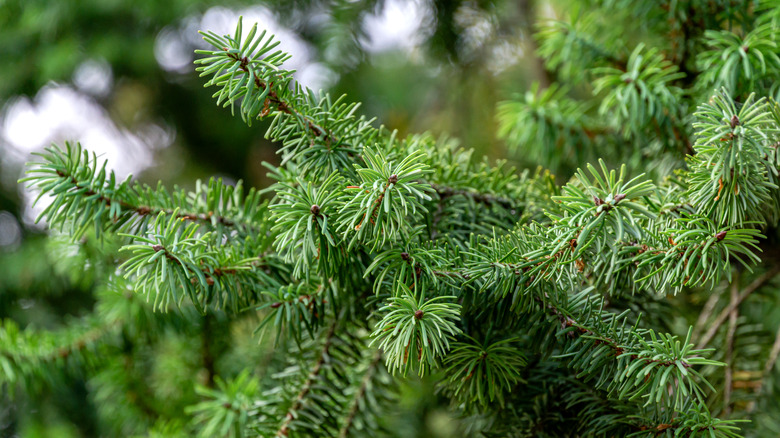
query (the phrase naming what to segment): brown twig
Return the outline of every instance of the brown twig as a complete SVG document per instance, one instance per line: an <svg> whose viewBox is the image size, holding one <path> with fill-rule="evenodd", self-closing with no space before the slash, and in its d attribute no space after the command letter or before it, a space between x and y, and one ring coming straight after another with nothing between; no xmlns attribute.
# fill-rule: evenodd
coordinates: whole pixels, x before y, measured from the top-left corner
<svg viewBox="0 0 780 438"><path fill-rule="evenodd" d="M576 331L569 332L572 338L578 335L585 335L589 338L594 340L597 345L605 345L614 351L615 358L625 353L623 346L613 339L603 335L583 325L570 316L566 315L549 302L545 305L539 297L533 297L536 302L544 306L547 313L558 318L562 329L570 328L574 328ZM656 363L660 366L667 367L671 367L678 366L678 362L671 360L663 360L640 356L633 353L630 357L631 360L640 360L647 364ZM692 366L687 362L682 361L680 363L683 367L688 368Z"/></svg>
<svg viewBox="0 0 780 438"><path fill-rule="evenodd" d="M56 170L56 174L61 177L68 179L73 185L77 191L84 190L84 196L87 197L97 195L96 200L106 203L106 206L119 205L123 210L130 211L139 216L156 215L162 213L169 214L173 214L175 210L160 208L155 208L150 206L136 205L117 199L111 198L102 194L95 192L92 188L79 184L75 177L60 170ZM211 223L212 219L221 224L228 227L232 227L236 225L234 221L222 216L216 215L212 212L204 213L198 213L178 212L175 217L184 220ZM254 228L247 224L241 224L246 228Z"/></svg>
<svg viewBox="0 0 780 438"><path fill-rule="evenodd" d="M704 326L711 316L715 308L719 301L720 297L720 293L712 293L705 304L700 313L692 333L692 339L698 339L701 334L701 332L704 328Z"/></svg>
<svg viewBox="0 0 780 438"><path fill-rule="evenodd" d="M330 143L338 143L338 139L329 132L318 126L312 121L294 108L287 102L281 99L273 89L268 92L268 100L276 106L279 111L295 117L299 120L305 120L307 128L317 137L323 136ZM227 56L239 63L239 67L244 74L250 75L250 63L248 57L241 57L237 54L228 54ZM251 74L254 78L255 87L265 90L269 85L262 81L258 74Z"/></svg>
<svg viewBox="0 0 780 438"><path fill-rule="evenodd" d="M204 268L200 268L200 271L205 275L206 282L209 286L214 284L214 277L219 277L237 274L239 270L231 267L217 267L212 269ZM173 263L180 266L190 272L195 273L195 270L181 262L181 260L171 253L162 245L157 244L152 246L152 249L156 252L163 252L165 257ZM253 266L259 266L259 259L251 262ZM191 283L196 284L198 280L194 277L191 277Z"/></svg>

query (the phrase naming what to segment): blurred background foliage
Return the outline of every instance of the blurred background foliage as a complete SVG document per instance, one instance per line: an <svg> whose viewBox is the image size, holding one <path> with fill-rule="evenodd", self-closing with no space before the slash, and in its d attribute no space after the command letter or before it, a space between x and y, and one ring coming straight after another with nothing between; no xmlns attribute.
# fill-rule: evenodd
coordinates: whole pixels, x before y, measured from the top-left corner
<svg viewBox="0 0 780 438"><path fill-rule="evenodd" d="M30 154L54 142L77 140L103 156L120 175L134 174L143 182L192 187L195 180L215 175L261 187L268 183L263 161L278 163L275 147L263 138L264 126L245 127L241 119L218 107L193 70L193 49L203 47L197 29L230 32L240 14L277 35L302 83L364 102L362 111L403 134L426 131L452 136L479 153L498 158L507 155L504 144L496 138L496 103L511 93L526 90L534 79L549 84L531 36L533 23L540 15L555 17L565 9L565 2L482 0L270 0L266 1L122 0L0 0L0 174L0 318L11 320L22 327L58 330L74 319L96 313L104 320L120 321L111 360L96 374L68 364L68 350L51 359L65 363L57 379L40 383L27 395L4 386L0 392L0 436L131 436L152 427L160 431L177 429L159 419L182 417L185 407L198 402L190 381L211 385L215 375L232 376L251 363L262 377L263 364L272 359L269 343L252 335L258 321L251 315L230 321L222 314L152 313L130 293L111 297L91 280L105 275L116 249L86 239L78 244L44 239L44 227L34 223L33 195L16 183ZM404 416L391 426L403 436L453 436L456 428L430 381L411 381L401 390ZM523 161L522 154L515 154L520 164L535 167L537 163Z"/></svg>

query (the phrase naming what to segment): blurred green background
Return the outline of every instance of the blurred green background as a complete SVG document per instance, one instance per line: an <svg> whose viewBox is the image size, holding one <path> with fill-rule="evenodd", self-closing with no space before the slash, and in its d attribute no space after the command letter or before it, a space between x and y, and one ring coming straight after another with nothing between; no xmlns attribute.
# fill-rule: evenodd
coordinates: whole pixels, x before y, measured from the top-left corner
<svg viewBox="0 0 780 438"><path fill-rule="evenodd" d="M115 0L0 0L0 318L10 318L20 325L54 329L91 312L102 292L92 281L102 269L96 259L112 257L110 249L94 247L95 254L72 253L44 239L44 225L33 222L41 208L31 206L35 195L16 183L32 153L52 144L74 139L107 160L121 177L131 173L145 183L194 187L195 181L215 175L263 188L268 182L262 161L277 163L276 146L263 139L264 125L248 127L227 110L217 107L193 69L193 50L204 47L196 31L231 32L241 14L247 27L255 22L276 35L293 57L289 64L304 85L363 102L362 112L403 134L426 131L450 135L482 155L506 157L505 147L495 136L495 103L527 89L533 80L550 83L535 52L531 26L538 16L556 17L556 6L541 1L381 0L360 1L274 0L265 1ZM149 398L152 412L174 416L196 399L190 386L177 384L203 371L192 343L207 330L211 332L206 351L217 357L217 372L229 375L239 371L241 362L256 363L268 354L252 335L254 321L228 322L224 315L214 314L195 327L172 329L132 355L141 390L124 396ZM105 436L104 420L115 395L95 393L95 380L112 376L84 376L77 370L30 396L0 392L0 436ZM400 426L423 436L448 436L452 428L429 383L411 381L403 391L408 414ZM122 435L140 431L136 425L116 429ZM175 327L178 316L154 316ZM537 165L515 157L520 167Z"/></svg>
<svg viewBox="0 0 780 438"><path fill-rule="evenodd" d="M217 107L193 70L193 49L204 47L197 33L200 28L229 33L240 15L277 35L284 49L294 54L288 65L298 71L297 79L314 90L322 88L364 103L362 111L403 134L425 131L451 135L484 155L505 156L505 151L495 138L495 102L525 89L543 71L530 38L531 14L544 13L554 17L554 8L528 1L436 1L424 0L356 1L272 0L263 2L171 0L164 2L150 0L58 1L33 0L0 2L0 54L3 60L0 84L1 113L2 187L0 209L14 216L26 236L34 216L16 181L29 154L51 143L74 139L101 155L121 174L132 173L148 183L161 179L168 184L192 185L195 178L220 175L261 186L267 183L261 161L276 161L275 148L263 139L264 126L247 127L227 111Z"/></svg>

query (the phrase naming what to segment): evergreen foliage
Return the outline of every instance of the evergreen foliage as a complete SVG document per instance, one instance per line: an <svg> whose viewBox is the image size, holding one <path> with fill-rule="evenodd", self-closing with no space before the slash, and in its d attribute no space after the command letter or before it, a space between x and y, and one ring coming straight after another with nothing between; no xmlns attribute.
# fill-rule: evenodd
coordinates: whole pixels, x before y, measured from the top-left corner
<svg viewBox="0 0 780 438"><path fill-rule="evenodd" d="M52 147L37 157L23 181L51 200L40 216L54 229L70 235L75 245L112 247L96 312L60 332L43 333L5 321L0 330L0 383L29 392L41 385L55 385L58 372L88 373L110 431L168 436L370 436L395 434L388 424L399 398L398 383L419 376L436 381L436 391L462 419L460 433L488 436L760 437L780 424L770 418L743 424L757 404L768 404L776 388L734 394L738 357L745 369L773 371L778 351L748 352L751 326L738 318L739 287L758 289L777 274L775 254L761 255L773 244L780 210L778 181L780 118L778 98L780 7L770 0L735 6L729 1L636 2L616 0L581 2L584 9L566 22L543 23L536 36L550 75L562 84L533 87L523 96L499 105L499 133L512 147L561 172L578 167L562 186L548 171L520 172L504 163L479 160L452 141L419 134L405 138L359 114L359 105L296 84L273 37L238 23L234 35L202 34L212 49L199 51L198 68L219 106L228 106L245 121L272 120L265 136L280 144L281 167L268 166L275 183L263 192L211 179L191 192L122 181L76 142ZM231 376L212 375L193 390L203 401L185 408L186 420L175 415L176 408L109 402L118 392L143 391L125 370L134 366L126 353L142 331L186 330L189 324L216 324L257 314L259 336L273 335L275 354L255 369L238 370ZM717 297L726 286L732 290L728 331L700 338L701 324L663 321L683 295ZM639 22L636 38L605 40L614 13Z"/></svg>

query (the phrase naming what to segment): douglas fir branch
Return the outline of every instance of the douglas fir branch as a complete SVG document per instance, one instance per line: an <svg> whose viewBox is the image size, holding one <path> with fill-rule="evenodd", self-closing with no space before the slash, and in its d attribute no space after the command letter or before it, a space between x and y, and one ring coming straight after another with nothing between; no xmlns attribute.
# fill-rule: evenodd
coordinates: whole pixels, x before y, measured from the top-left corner
<svg viewBox="0 0 780 438"><path fill-rule="evenodd" d="M80 245L107 248L113 253L93 313L59 332L20 328L8 319L0 329L0 382L20 391L35 391L68 367L94 374L114 369L120 339L142 338L145 331L255 314L257 337L272 342L272 358L194 388L200 398L181 419L151 416L138 406L121 413L154 436L306 437L395 436L391 419L398 408L403 383L420 379L448 404L462 436L565 437L711 437L776 436L778 408L770 403L778 388L773 376L780 343L751 349L738 339L752 325L775 331L776 321L754 321L740 315L739 304L778 275L777 226L780 213L779 165L780 3L759 0L744 8L726 1L584 2L578 18L540 23L534 38L553 82L498 104L498 137L567 180L543 170L521 172L506 163L477 159L469 148L426 134L403 137L361 114L357 102L304 88L283 65L289 57L270 34L238 25L232 35L201 33L210 48L198 51L197 68L216 101L248 122L266 121L266 137L280 145L281 166L266 165L274 183L263 191L212 179L188 191L119 180L96 156L75 143L55 144L36 157L23 181L49 200L39 218ZM645 40L603 41L598 36L613 8L643 20ZM699 318L680 316L690 296L711 304ZM758 372L757 386L735 385L745 369ZM119 384L104 376L97 388Z"/></svg>

